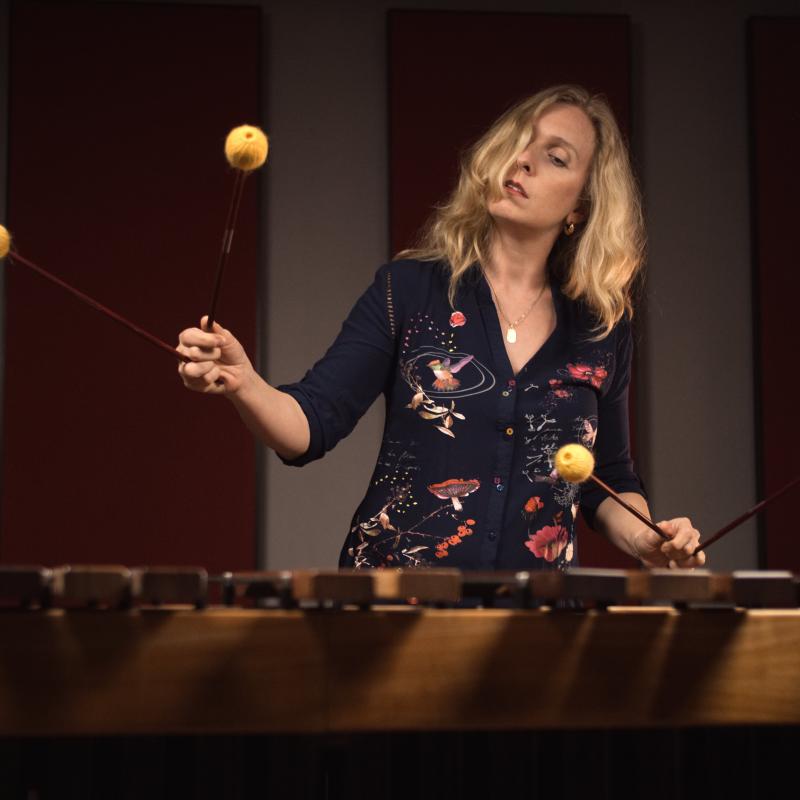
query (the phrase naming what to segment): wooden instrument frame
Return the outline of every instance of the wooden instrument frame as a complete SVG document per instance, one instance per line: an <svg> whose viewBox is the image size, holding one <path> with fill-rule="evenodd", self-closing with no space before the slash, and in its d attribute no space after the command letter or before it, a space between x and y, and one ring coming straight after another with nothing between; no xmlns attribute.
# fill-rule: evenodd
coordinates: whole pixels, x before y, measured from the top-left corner
<svg viewBox="0 0 800 800"><path fill-rule="evenodd" d="M109 612L85 610L7 611L0 614L0 735L210 734L225 733L489 730L690 726L800 723L800 610L677 610L670 608L620 607L582 612L495 609L457 610L397 606L368 610L267 611L241 608L164 608Z"/></svg>

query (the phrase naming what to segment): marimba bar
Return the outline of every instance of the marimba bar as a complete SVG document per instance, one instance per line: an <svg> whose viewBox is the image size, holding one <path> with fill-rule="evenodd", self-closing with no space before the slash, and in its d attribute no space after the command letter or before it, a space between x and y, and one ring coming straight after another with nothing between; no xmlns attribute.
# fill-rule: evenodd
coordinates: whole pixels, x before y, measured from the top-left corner
<svg viewBox="0 0 800 800"><path fill-rule="evenodd" d="M150 605L183 604L191 604L200 609L208 604L208 575L205 569L197 567L152 567L135 569L131 573L131 594L141 603Z"/></svg>
<svg viewBox="0 0 800 800"><path fill-rule="evenodd" d="M634 606L671 604L679 608L711 605L734 608L797 608L800 604L800 580L787 571L746 571L718 574L705 570L606 570L581 568L559 571L472 573L449 569L415 569L255 571L210 576L200 567L148 567L130 568L119 565L66 565L51 569L40 566L0 566L0 606L33 609L55 607L70 608L125 609L135 606L192 605L200 610L210 603L209 586L220 586L223 605L230 606L258 603L268 608L270 600L280 608L367 608L384 603L449 607L514 607L523 609L544 606L561 607L570 602L578 607L603 609L613 605Z"/></svg>

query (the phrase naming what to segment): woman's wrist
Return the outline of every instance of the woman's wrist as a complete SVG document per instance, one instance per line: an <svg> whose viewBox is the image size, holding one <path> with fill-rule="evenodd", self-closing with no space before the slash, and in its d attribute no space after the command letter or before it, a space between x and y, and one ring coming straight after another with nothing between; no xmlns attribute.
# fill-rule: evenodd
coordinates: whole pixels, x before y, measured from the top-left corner
<svg viewBox="0 0 800 800"><path fill-rule="evenodd" d="M644 563L645 554L648 549L649 539L647 535L651 532L635 517L608 496L599 506L596 513L596 527L611 543L623 552ZM646 500L637 493L622 493L621 497L647 517L651 516Z"/></svg>
<svg viewBox="0 0 800 800"><path fill-rule="evenodd" d="M663 559L659 560L657 556L661 552L657 549L661 540L648 528L642 527L632 532L630 539L630 549L631 555L647 568L662 565ZM654 561L654 555L657 557Z"/></svg>
<svg viewBox="0 0 800 800"><path fill-rule="evenodd" d="M266 384L248 361L247 364L242 366L242 374L240 379L236 385L228 389L226 395L235 405L247 406L255 403L259 394L263 390L259 384Z"/></svg>

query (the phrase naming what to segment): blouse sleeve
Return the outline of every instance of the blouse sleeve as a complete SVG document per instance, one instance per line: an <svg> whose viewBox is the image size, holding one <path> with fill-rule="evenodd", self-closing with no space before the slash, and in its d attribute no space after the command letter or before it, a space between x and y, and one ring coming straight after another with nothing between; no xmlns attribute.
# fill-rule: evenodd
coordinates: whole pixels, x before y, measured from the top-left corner
<svg viewBox="0 0 800 800"><path fill-rule="evenodd" d="M633 492L647 497L642 481L635 472L630 453L629 436L629 389L633 348L633 340L630 322L624 319L617 325L614 373L608 391L598 400L598 421L594 455L596 461L595 474L617 492ZM606 492L591 481L583 487L580 501L581 511L589 526L594 528L596 510L607 496Z"/></svg>
<svg viewBox="0 0 800 800"><path fill-rule="evenodd" d="M302 455L290 460L279 456L285 464L298 467L320 458L351 432L357 422L387 385L395 359L394 314L391 291L391 265L385 265L377 271L373 283L358 300L345 321L336 339L326 353L305 375L301 381L275 387L295 398L307 417L310 431L309 449Z"/></svg>

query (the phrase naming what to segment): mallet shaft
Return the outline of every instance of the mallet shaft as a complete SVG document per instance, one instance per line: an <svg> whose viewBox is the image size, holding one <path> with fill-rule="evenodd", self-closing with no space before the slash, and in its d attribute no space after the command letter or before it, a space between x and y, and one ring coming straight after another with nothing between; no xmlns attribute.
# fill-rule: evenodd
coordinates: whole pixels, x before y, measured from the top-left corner
<svg viewBox="0 0 800 800"><path fill-rule="evenodd" d="M64 289L83 302L118 322L156 346L185 362L192 360L180 353L176 349L157 337L67 283L61 279L12 250L8 256L9 260L26 266L48 280Z"/></svg>

